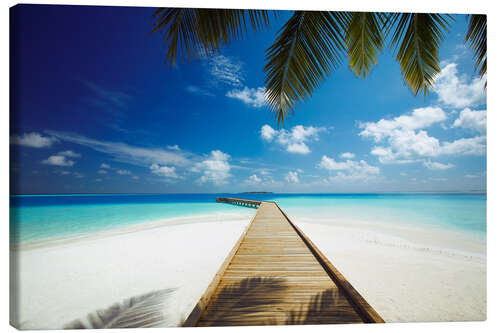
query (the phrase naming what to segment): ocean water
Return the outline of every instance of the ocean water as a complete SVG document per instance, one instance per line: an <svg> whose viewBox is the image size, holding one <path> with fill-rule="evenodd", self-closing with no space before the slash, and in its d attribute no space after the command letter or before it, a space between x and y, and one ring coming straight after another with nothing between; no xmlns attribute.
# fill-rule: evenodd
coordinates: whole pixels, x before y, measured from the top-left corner
<svg viewBox="0 0 500 333"><path fill-rule="evenodd" d="M460 231L482 235L486 235L486 195L478 194L440 193L354 194L235 194L221 193L216 194L104 195L18 195L10 197L10 232L12 244L82 234L174 218L214 214L252 215L254 209L215 202L216 197L224 196L239 197L258 200L275 200L289 216L327 221L334 224L336 220L376 221L391 224L406 224L422 227L433 227Z"/></svg>

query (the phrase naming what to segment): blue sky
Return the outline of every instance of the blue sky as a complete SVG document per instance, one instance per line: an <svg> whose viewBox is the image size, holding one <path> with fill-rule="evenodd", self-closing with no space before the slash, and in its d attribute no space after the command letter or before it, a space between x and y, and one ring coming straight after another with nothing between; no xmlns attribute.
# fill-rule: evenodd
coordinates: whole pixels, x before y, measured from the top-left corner
<svg viewBox="0 0 500 333"><path fill-rule="evenodd" d="M465 16L457 14L441 48L442 72L429 97L414 96L404 83L392 50L386 48L367 79L356 78L349 69L346 60L307 100L296 107L295 114L286 120L284 128L277 129L275 117L265 105L263 96L265 52L290 14L284 11L272 24L269 31L249 34L247 38L233 43L212 58L171 68L163 62L165 50L159 35L151 35L153 8L53 6L18 6L11 10L13 35L11 43L12 72L11 119L11 192L16 193L131 193L260 191L295 192L462 191L486 191L486 95L482 81L474 71L472 53L463 43L466 26Z"/></svg>

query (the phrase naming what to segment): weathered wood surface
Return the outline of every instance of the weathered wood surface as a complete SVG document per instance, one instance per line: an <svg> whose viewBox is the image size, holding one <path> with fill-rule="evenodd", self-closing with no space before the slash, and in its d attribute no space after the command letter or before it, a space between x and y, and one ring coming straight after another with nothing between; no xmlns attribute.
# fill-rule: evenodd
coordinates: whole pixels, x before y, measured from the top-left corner
<svg viewBox="0 0 500 333"><path fill-rule="evenodd" d="M210 285L183 326L236 326L302 324L330 324L343 323L384 322L376 312L301 231L292 223L274 202L259 202L259 209L249 225L223 264Z"/></svg>

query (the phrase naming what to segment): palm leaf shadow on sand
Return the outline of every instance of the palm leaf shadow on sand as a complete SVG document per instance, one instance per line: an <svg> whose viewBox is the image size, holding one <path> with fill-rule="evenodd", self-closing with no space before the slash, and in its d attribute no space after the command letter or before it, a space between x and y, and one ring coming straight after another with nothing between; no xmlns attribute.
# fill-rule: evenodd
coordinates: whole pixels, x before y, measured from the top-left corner
<svg viewBox="0 0 500 333"><path fill-rule="evenodd" d="M234 321L241 319L250 312L258 313L261 307L280 303L281 300L287 288L286 280L282 278L260 277L247 278L224 287L214 300L210 303L208 311L202 316L203 326L221 326ZM263 294L273 297L262 297ZM268 325L267 321L261 325Z"/></svg>
<svg viewBox="0 0 500 333"><path fill-rule="evenodd" d="M169 288L133 297L125 300L121 303L116 303L108 308L103 310L98 310L94 313L89 313L86 319L78 319L71 322L64 326L64 329L91 329L114 328L129 328L150 327L167 326L167 319L164 313L167 299L175 289Z"/></svg>
<svg viewBox="0 0 500 333"><path fill-rule="evenodd" d="M345 298L340 290L332 288L329 288L312 296L305 310L301 307L298 311L289 311L284 325L311 325L335 323L349 323L360 322L360 318L350 305L346 306Z"/></svg>

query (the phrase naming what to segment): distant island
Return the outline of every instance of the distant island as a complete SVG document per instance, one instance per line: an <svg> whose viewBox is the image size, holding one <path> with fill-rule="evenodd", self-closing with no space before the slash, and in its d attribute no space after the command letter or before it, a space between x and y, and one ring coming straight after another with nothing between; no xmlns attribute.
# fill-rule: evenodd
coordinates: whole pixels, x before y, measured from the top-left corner
<svg viewBox="0 0 500 333"><path fill-rule="evenodd" d="M270 192L260 191L262 192L256 191L251 191L249 192L241 192L241 194L271 194L274 192Z"/></svg>

